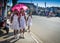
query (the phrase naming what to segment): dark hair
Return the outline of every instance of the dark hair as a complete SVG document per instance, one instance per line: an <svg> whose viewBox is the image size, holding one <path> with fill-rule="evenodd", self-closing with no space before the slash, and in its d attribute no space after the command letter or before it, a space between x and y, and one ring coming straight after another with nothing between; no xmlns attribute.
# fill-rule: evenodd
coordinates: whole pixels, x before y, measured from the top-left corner
<svg viewBox="0 0 60 43"><path fill-rule="evenodd" d="M20 10L23 10L23 8L20 8Z"/></svg>
<svg viewBox="0 0 60 43"><path fill-rule="evenodd" d="M13 13L18 15L18 11L16 8L14 11L15 13ZM16 10L17 12L15 12Z"/></svg>
<svg viewBox="0 0 60 43"><path fill-rule="evenodd" d="M24 13L25 15L24 10L23 8L20 8L20 13L22 13L21 9L22 11L23 9L23 15Z"/></svg>
<svg viewBox="0 0 60 43"><path fill-rule="evenodd" d="M19 11L16 9L14 9L14 11Z"/></svg>

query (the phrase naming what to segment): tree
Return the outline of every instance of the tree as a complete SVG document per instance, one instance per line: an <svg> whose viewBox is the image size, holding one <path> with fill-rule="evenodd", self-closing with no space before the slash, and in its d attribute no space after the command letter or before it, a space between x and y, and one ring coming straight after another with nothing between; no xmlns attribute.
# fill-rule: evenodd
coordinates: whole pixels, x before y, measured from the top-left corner
<svg viewBox="0 0 60 43"><path fill-rule="evenodd" d="M12 0L13 6L18 3L16 2L19 0Z"/></svg>

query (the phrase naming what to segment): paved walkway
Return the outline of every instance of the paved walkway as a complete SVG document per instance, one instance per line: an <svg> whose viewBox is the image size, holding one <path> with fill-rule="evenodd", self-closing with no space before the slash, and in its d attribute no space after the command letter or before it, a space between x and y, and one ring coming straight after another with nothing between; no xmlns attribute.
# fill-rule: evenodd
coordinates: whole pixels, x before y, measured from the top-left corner
<svg viewBox="0 0 60 43"><path fill-rule="evenodd" d="M20 38L19 40L14 39L13 32L11 29L8 35L0 35L0 43L36 43L34 39L32 38L30 33L26 32L25 33L25 38L24 39Z"/></svg>

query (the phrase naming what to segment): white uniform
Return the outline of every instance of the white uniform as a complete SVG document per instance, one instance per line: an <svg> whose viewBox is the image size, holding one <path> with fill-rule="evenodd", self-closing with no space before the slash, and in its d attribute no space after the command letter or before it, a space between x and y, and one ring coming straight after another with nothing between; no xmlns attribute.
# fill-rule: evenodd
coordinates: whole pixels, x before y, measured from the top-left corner
<svg viewBox="0 0 60 43"><path fill-rule="evenodd" d="M32 19L30 15L28 18L27 24L29 25L27 26L32 26Z"/></svg>
<svg viewBox="0 0 60 43"><path fill-rule="evenodd" d="M21 13L20 23L20 27L21 25L20 29L25 29L26 25L26 22L24 16L23 17Z"/></svg>
<svg viewBox="0 0 60 43"><path fill-rule="evenodd" d="M12 24L12 28L16 30L20 30L19 29L18 17L19 16L15 15L14 14Z"/></svg>

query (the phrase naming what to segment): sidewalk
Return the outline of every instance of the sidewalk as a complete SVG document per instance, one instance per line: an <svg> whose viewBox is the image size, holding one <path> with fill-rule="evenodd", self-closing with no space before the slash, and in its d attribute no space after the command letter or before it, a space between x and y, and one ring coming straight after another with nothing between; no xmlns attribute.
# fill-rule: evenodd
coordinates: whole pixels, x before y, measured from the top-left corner
<svg viewBox="0 0 60 43"><path fill-rule="evenodd" d="M0 38L0 43L37 43L33 38L31 34L32 33L26 32L25 32L24 36L25 38L24 39L20 38L19 40L14 39L13 33L13 29L9 29L9 34L7 35L1 35ZM10 24L9 18L7 21L8 24ZM4 33L6 32L4 31L3 31Z"/></svg>
<svg viewBox="0 0 60 43"><path fill-rule="evenodd" d="M14 39L13 32L11 29L8 35L1 36L0 39L0 43L36 43L34 39L32 38L30 33L26 32L25 33L25 38L24 39L20 38L19 40Z"/></svg>

